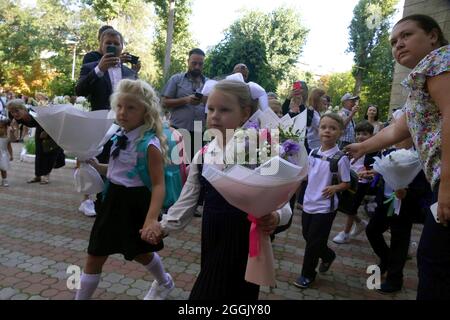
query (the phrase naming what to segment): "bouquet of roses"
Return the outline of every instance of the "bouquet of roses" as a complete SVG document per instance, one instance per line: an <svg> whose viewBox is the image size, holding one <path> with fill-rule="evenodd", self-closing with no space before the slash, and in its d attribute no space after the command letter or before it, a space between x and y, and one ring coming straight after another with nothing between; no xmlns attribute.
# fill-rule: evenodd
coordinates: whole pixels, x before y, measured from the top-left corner
<svg viewBox="0 0 450 320"><path fill-rule="evenodd" d="M245 123L243 127L235 131L231 141L226 144L224 158L225 164L222 169L214 166L205 166L202 174L229 203L247 213L251 222L249 257L247 263L246 280L259 285L275 286L275 275L272 249L269 237L258 230L257 219L273 211L283 208L288 202L299 186L302 180L307 175L307 154L303 142L304 129L294 122L289 126L271 116L272 109L267 109Z"/></svg>

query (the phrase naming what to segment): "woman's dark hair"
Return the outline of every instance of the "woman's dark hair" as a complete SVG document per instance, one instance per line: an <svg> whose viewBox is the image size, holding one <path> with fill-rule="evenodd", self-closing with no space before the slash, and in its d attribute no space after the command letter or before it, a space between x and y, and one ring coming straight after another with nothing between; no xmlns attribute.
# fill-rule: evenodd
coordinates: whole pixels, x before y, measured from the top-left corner
<svg viewBox="0 0 450 320"><path fill-rule="evenodd" d="M435 28L438 34L438 41L442 47L443 46L448 45L448 41L445 37L441 28L437 22L431 17L426 15L418 14L413 14L415 15L410 15L405 17L398 21L395 25L405 21L412 20L416 22L421 29L423 29L428 35Z"/></svg>
<svg viewBox="0 0 450 320"><path fill-rule="evenodd" d="M367 120L368 120L368 115L367 115L369 108L374 107L377 111L377 113L375 117L375 121L378 121L379 115L379 110L377 106L375 105L369 105L367 108L366 113L365 111L364 119Z"/></svg>

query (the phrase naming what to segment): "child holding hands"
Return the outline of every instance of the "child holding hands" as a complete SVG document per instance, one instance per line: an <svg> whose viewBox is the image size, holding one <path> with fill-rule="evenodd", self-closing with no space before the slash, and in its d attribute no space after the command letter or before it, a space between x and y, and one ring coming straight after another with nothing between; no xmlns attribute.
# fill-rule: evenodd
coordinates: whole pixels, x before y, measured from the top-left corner
<svg viewBox="0 0 450 320"><path fill-rule="evenodd" d="M173 281L170 274L166 273L157 252L163 248L163 243L150 244L151 239L159 236L155 232L158 219L165 195L164 166L167 158L167 146L160 117L160 107L156 92L145 81L124 79L120 82L116 91L112 96L111 102L116 114L116 119L121 128L111 149L109 164L104 165L94 161L89 161L99 172L107 176L108 181L103 200L92 229L89 242L88 255L81 281L81 288L76 295L77 300L89 299L94 292L99 282L103 266L109 255L120 253L128 260L134 260L142 264L156 278L144 300L164 300L174 287ZM142 157L146 158L147 179L143 179L140 175L131 175ZM137 150L144 144L146 155L142 155ZM150 192L144 180L150 181L152 187Z"/></svg>

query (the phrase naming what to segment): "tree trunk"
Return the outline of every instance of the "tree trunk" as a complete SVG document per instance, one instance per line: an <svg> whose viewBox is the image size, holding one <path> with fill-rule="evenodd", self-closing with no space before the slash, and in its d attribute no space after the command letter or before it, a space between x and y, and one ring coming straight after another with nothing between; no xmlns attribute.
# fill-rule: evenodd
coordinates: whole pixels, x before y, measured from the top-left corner
<svg viewBox="0 0 450 320"><path fill-rule="evenodd" d="M355 76L355 86L353 92L354 95L359 95L359 94L361 90L363 79L363 70L359 69L358 70Z"/></svg>
<svg viewBox="0 0 450 320"><path fill-rule="evenodd" d="M171 51L173 38L174 20L175 0L169 0L169 10L168 21L167 32L166 45L165 56L163 72L164 82L166 82L168 78L168 74L170 69L171 57Z"/></svg>

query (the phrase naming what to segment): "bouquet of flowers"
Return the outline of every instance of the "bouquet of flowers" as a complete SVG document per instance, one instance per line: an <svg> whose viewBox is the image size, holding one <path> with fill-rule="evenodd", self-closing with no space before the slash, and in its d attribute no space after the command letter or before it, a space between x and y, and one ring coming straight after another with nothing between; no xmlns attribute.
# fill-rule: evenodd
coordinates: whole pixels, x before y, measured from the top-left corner
<svg viewBox="0 0 450 320"><path fill-rule="evenodd" d="M82 111L88 112L91 110L89 101L83 96L78 96L76 99L74 106L76 108Z"/></svg>
<svg viewBox="0 0 450 320"><path fill-rule="evenodd" d="M259 285L275 286L275 278L273 256L270 238L259 231L257 223L257 219L283 207L290 199L307 173L307 154L303 143L304 127L302 128L291 119L292 125L285 125L269 108L249 119L242 128L236 130L230 142L226 144L224 158L225 164L222 168L207 164L206 157L203 175L228 202L243 211L248 213L248 217L251 222L249 257L247 263L246 280Z"/></svg>
<svg viewBox="0 0 450 320"><path fill-rule="evenodd" d="M395 190L406 188L418 174L422 168L417 152L415 151L403 149L399 149L381 158L377 157L374 157L375 161L373 168L376 172L380 173L387 184Z"/></svg>
<svg viewBox="0 0 450 320"><path fill-rule="evenodd" d="M339 106L329 106L325 112L325 114L328 113L338 113L341 107Z"/></svg>
<svg viewBox="0 0 450 320"><path fill-rule="evenodd" d="M381 158L374 156L375 162L373 165L374 170L382 175L385 181L394 191L406 188L415 178L422 168L417 152L415 151L403 149L399 149ZM401 200L395 197L395 191L385 203L391 202L391 205L388 211L388 215L392 215L394 213L398 215L400 212L401 204Z"/></svg>
<svg viewBox="0 0 450 320"><path fill-rule="evenodd" d="M32 107L36 113L34 118L58 145L65 150L65 153L76 157L80 160L80 167L75 172L75 187L78 192L86 194L94 194L102 191L104 184L102 179L96 170L84 161L89 159L101 153L103 146L119 127L113 123L114 119L114 114L108 114L108 110L101 110L90 112L84 112L77 109L68 103L64 105L55 105L51 107Z"/></svg>
<svg viewBox="0 0 450 320"><path fill-rule="evenodd" d="M63 104L67 104L71 102L69 101L63 96L55 96L53 100L52 104L56 105Z"/></svg>

